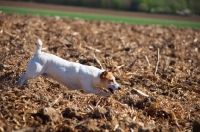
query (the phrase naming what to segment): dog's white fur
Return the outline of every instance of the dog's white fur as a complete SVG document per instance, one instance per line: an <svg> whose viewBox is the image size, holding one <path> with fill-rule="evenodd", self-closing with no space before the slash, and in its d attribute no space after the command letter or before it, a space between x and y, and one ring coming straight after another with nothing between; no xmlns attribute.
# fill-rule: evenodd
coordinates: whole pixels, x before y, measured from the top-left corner
<svg viewBox="0 0 200 132"><path fill-rule="evenodd" d="M104 87L110 90L112 94L114 90L119 90L120 88L119 84L115 81L115 77L113 76L111 72L108 72L97 68L92 66L83 65L79 63L74 62L70 62L52 54L41 52L42 46L42 42L39 38L37 44L37 45L34 57L30 60L28 64L26 73L22 75L21 76L19 80L19 86L21 86L25 83L27 83L27 80L30 79L36 78L40 75L41 75L46 78L50 78L62 84L68 88L68 89L73 90L83 89L85 94L86 93L92 93L105 96L110 95L110 93L104 92L96 88L100 87Z"/></svg>

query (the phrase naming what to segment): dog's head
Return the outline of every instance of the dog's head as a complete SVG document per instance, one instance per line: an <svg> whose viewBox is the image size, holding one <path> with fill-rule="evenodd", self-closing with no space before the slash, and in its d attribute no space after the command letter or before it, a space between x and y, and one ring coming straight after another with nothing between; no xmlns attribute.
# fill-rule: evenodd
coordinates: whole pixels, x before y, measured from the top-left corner
<svg viewBox="0 0 200 132"><path fill-rule="evenodd" d="M105 71L101 73L100 76L101 81L102 85L106 88L112 93L114 93L114 90L120 90L121 89L120 85L116 82L114 75L113 76L112 72Z"/></svg>

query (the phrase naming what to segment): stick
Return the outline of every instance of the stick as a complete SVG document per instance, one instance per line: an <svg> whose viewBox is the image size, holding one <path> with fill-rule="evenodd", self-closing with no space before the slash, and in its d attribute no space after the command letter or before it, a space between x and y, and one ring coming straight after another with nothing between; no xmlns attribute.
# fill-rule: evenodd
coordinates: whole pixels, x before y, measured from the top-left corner
<svg viewBox="0 0 200 132"><path fill-rule="evenodd" d="M87 48L95 51L99 53L100 53L102 52L98 49L94 48L90 46L88 47Z"/></svg>
<svg viewBox="0 0 200 132"><path fill-rule="evenodd" d="M155 70L154 74L156 74L158 69L159 61L160 56L159 53L159 49L158 47L157 54L157 60L155 68Z"/></svg>
<svg viewBox="0 0 200 132"><path fill-rule="evenodd" d="M117 70L121 76L121 73L119 69L123 67L124 66L126 65L122 65L120 66L116 66L114 70L114 71Z"/></svg>
<svg viewBox="0 0 200 132"><path fill-rule="evenodd" d="M93 47L89 46L90 47L85 47L91 50L94 50L96 52L101 53L101 50L97 49ZM95 39L94 39L92 44L94 45L95 41Z"/></svg>
<svg viewBox="0 0 200 132"><path fill-rule="evenodd" d="M131 64L129 67L132 69L135 64L137 60L136 58Z"/></svg>
<svg viewBox="0 0 200 132"><path fill-rule="evenodd" d="M126 65L120 65L122 66L117 66L116 69L119 69L125 66Z"/></svg>
<svg viewBox="0 0 200 132"><path fill-rule="evenodd" d="M132 89L135 91L140 95L145 97L149 97L150 96L141 91L135 88Z"/></svg>
<svg viewBox="0 0 200 132"><path fill-rule="evenodd" d="M148 64L148 67L150 67L150 65L151 65L147 56L145 54L145 58Z"/></svg>
<svg viewBox="0 0 200 132"><path fill-rule="evenodd" d="M104 69L99 60L96 58L95 53L94 54L94 58L96 61L100 66L103 71Z"/></svg>
<svg viewBox="0 0 200 132"><path fill-rule="evenodd" d="M71 36L71 40L70 40L66 37L65 39L70 43L68 44L72 44L73 46L72 37L72 35L69 35L70 38ZM64 43L63 45L65 46Z"/></svg>
<svg viewBox="0 0 200 132"><path fill-rule="evenodd" d="M97 107L101 101L104 97L101 97L97 102L95 107Z"/></svg>
<svg viewBox="0 0 200 132"><path fill-rule="evenodd" d="M59 100L62 96L63 95L59 95L59 97L51 103L50 104L51 107L59 101Z"/></svg>

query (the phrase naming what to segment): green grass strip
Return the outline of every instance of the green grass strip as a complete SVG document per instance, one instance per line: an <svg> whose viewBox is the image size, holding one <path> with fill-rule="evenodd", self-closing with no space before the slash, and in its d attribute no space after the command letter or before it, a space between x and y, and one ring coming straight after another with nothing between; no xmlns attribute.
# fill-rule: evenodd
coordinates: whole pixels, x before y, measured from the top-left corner
<svg viewBox="0 0 200 132"><path fill-rule="evenodd" d="M67 12L59 11L43 10L31 9L12 7L0 6L0 11L2 11L6 13L11 13L26 14L35 14L43 16L56 16L72 18L79 18L89 20L100 20L112 22L118 22L134 24L145 24L150 25L152 24L166 26L187 27L194 28L200 28L200 23L190 22L175 21L169 20L150 19L142 18L135 18L119 16L102 15L92 14L83 13Z"/></svg>

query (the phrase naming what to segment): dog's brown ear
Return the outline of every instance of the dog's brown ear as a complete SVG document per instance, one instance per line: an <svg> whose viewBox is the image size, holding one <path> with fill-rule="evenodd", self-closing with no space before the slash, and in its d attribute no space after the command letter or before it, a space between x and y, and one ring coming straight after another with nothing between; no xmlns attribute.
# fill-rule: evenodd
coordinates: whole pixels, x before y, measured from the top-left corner
<svg viewBox="0 0 200 132"><path fill-rule="evenodd" d="M108 73L109 72L105 71L100 74L100 78L106 78L106 76Z"/></svg>
<svg viewBox="0 0 200 132"><path fill-rule="evenodd" d="M112 69L108 69L107 72L112 72L113 71L113 67Z"/></svg>

